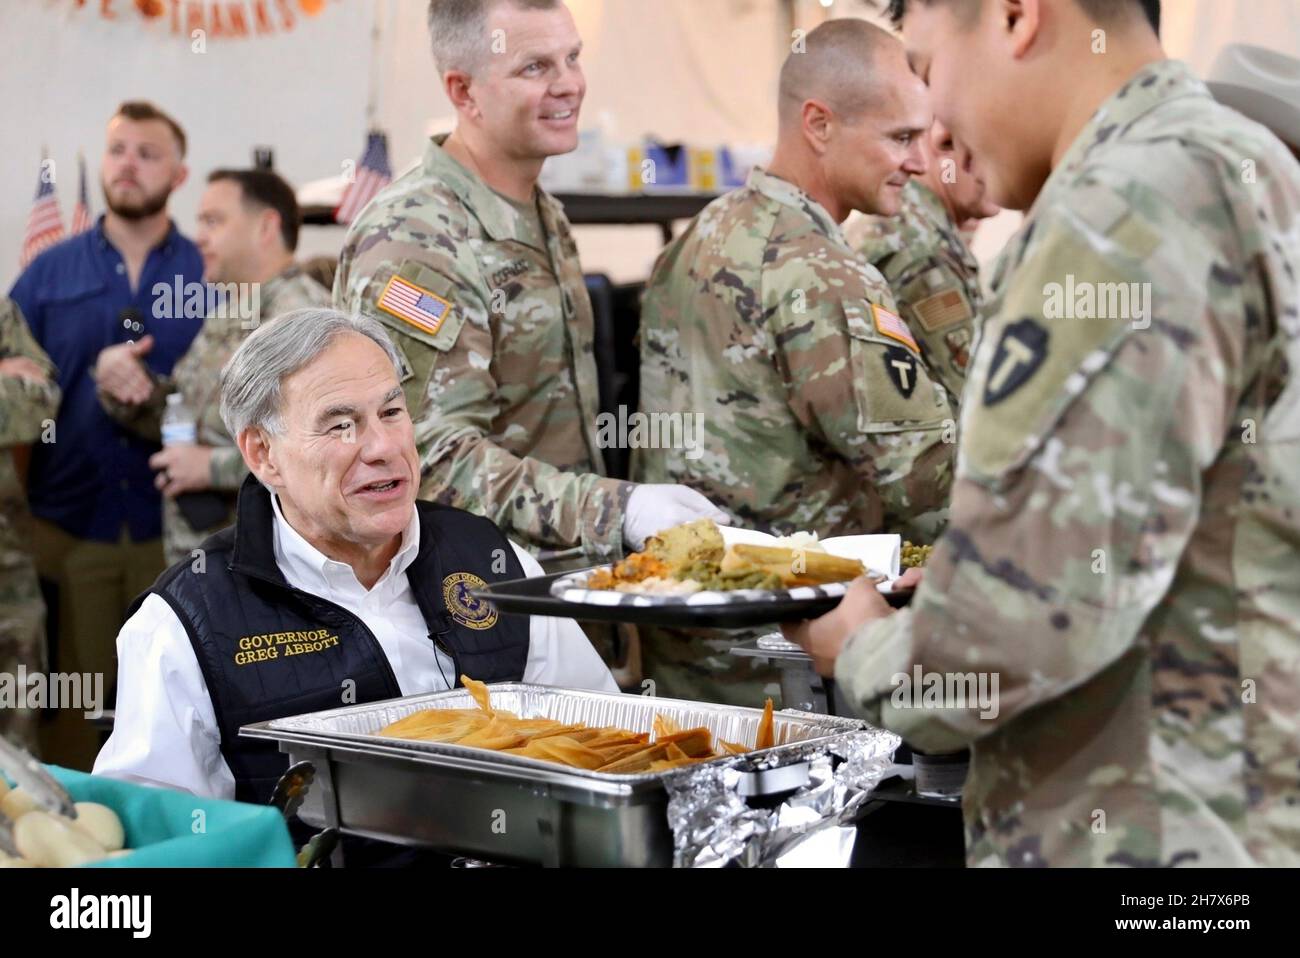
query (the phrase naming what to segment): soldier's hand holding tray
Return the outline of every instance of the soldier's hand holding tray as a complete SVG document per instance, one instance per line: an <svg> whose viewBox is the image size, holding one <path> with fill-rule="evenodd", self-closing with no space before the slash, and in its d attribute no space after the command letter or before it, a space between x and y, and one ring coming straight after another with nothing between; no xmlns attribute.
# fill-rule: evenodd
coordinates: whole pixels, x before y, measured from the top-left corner
<svg viewBox="0 0 1300 958"><path fill-rule="evenodd" d="M799 645L812 657L818 674L833 678L835 661L848 638L866 623L894 613L881 594L879 585L869 577L860 577L851 583L844 597L836 608L818 618L798 623L782 624L782 631L786 639ZM891 592L909 592L920 586L924 573L922 568L914 567L906 570L891 583Z"/></svg>
<svg viewBox="0 0 1300 958"><path fill-rule="evenodd" d="M702 518L724 523L728 521L728 516L697 491L683 485L665 484L641 484L633 490L627 502L623 528L624 540L634 548L641 548L648 537L663 529Z"/></svg>
<svg viewBox="0 0 1300 958"><path fill-rule="evenodd" d="M797 644L812 657L817 672L824 677L833 677L836 660L849 637L865 624L890 615L893 611L870 578L860 577L850 584L843 598L836 608L816 619L797 623L785 623L780 627L786 639ZM910 569L908 575L899 579L895 586L901 586L912 573Z"/></svg>

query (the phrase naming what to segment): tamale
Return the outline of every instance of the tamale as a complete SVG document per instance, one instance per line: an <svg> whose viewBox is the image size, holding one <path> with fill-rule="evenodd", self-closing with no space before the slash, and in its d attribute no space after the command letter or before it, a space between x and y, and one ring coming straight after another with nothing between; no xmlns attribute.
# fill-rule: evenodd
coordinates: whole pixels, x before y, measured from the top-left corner
<svg viewBox="0 0 1300 958"><path fill-rule="evenodd" d="M389 737L441 742L453 742L486 726L493 717L478 710L428 710L407 717L382 729L379 734Z"/></svg>
<svg viewBox="0 0 1300 958"><path fill-rule="evenodd" d="M466 710L443 710L431 709L413 713L383 728L378 734L389 737L403 737L462 721Z"/></svg>
<svg viewBox="0 0 1300 958"><path fill-rule="evenodd" d="M488 686L462 675L463 684L478 707L471 709L426 709L407 716L379 730L381 736L496 750L513 755L529 757L577 768L622 774L662 770L714 759L724 754L740 754L750 750L738 744L719 740L716 745L707 727L684 729L673 718L657 714L652 721L653 733L636 732L612 726L592 728L582 723L566 723L544 718L522 719L510 711L492 709ZM773 703L768 699L758 728L756 749L775 745Z"/></svg>
<svg viewBox="0 0 1300 958"><path fill-rule="evenodd" d="M765 703L764 712L757 728L755 750L759 750L773 747L775 744L773 702L769 697Z"/></svg>
<svg viewBox="0 0 1300 958"><path fill-rule="evenodd" d="M598 729L589 730L591 734L581 738L573 736L591 748L604 748L619 745L649 745L649 737L643 733L633 733L618 729Z"/></svg>
<svg viewBox="0 0 1300 958"><path fill-rule="evenodd" d="M528 741L533 741L558 736L576 736L585 734L586 730L584 726L579 724L564 725L554 721L545 726L531 727L528 722L520 722L513 727Z"/></svg>
<svg viewBox="0 0 1300 958"><path fill-rule="evenodd" d="M705 726L658 737L655 744L670 745L680 749L689 757L697 757L713 755L712 742L712 735Z"/></svg>
<svg viewBox="0 0 1300 958"><path fill-rule="evenodd" d="M490 693L486 684L469 678L461 674L461 682L482 711L491 713L493 710L490 703Z"/></svg>
<svg viewBox="0 0 1300 958"><path fill-rule="evenodd" d="M660 714L656 714L653 719L652 726L656 739L682 731L681 727L673 720Z"/></svg>
<svg viewBox="0 0 1300 958"><path fill-rule="evenodd" d="M720 564L721 572L727 573L758 569L778 575L786 587L814 585L848 581L866 574L866 569L859 560L847 559L821 552L755 545L737 544L728 549Z"/></svg>
<svg viewBox="0 0 1300 958"><path fill-rule="evenodd" d="M656 743L598 768L597 771L612 773L633 773L643 771L653 762L663 760L668 748L668 744Z"/></svg>
<svg viewBox="0 0 1300 958"><path fill-rule="evenodd" d="M642 751L647 747L645 743L628 743L630 744L603 746L592 750L599 752L604 760L597 770L601 770L607 765L633 754Z"/></svg>
<svg viewBox="0 0 1300 958"><path fill-rule="evenodd" d="M593 770L607 762L602 754L564 737L557 737L539 740L531 745L544 757L574 767Z"/></svg>
<svg viewBox="0 0 1300 958"><path fill-rule="evenodd" d="M516 730L515 723L508 719L500 719L494 716L490 722L482 728L472 732L456 741L455 744L466 747L474 747L501 750L515 747L526 741L526 736Z"/></svg>
<svg viewBox="0 0 1300 958"><path fill-rule="evenodd" d="M535 740L522 747L504 750L508 754L556 762L568 766L592 770L605 763L606 759L601 753L594 751L567 737L558 736L549 738Z"/></svg>

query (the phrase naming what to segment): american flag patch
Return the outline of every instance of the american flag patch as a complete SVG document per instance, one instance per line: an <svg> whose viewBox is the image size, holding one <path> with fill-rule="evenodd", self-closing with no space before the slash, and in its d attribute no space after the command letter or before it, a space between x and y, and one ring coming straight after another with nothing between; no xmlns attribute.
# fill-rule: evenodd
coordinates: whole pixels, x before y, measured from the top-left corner
<svg viewBox="0 0 1300 958"><path fill-rule="evenodd" d="M971 318L972 314L962 293L954 287L926 298L915 303L914 307L921 324L928 333L939 330Z"/></svg>
<svg viewBox="0 0 1300 958"><path fill-rule="evenodd" d="M399 276L392 276L377 303L378 308L430 335L436 334L452 307L450 302Z"/></svg>
<svg viewBox="0 0 1300 958"><path fill-rule="evenodd" d="M876 304L871 304L872 314L877 332L904 344L920 355L920 349L905 322L896 315Z"/></svg>

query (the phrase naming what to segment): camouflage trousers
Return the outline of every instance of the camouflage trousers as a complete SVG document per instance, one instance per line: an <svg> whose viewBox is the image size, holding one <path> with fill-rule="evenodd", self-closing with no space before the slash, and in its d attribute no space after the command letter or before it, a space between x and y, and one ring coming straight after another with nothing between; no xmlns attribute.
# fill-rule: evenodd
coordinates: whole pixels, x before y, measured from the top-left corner
<svg viewBox="0 0 1300 958"><path fill-rule="evenodd" d="M756 708L762 708L766 698L772 698L777 709L782 707L779 669L751 658L741 658L730 654L730 648L772 631L771 627L745 631L727 631L712 629L684 630L639 626L643 690L656 696Z"/></svg>
<svg viewBox="0 0 1300 958"><path fill-rule="evenodd" d="M33 752L38 752L37 734L38 710L26 707L27 701L18 685L20 666L28 676L46 672L45 608L33 562L26 554L10 551L0 554L0 681L7 683L16 700L0 702L0 736Z"/></svg>
<svg viewBox="0 0 1300 958"><path fill-rule="evenodd" d="M164 560L167 568L181 561L189 562L197 558L194 553L206 539L216 532L235 523L236 494L206 491L202 495L226 499L227 511L225 518L202 530L197 530L192 527L175 499L163 498L163 540Z"/></svg>

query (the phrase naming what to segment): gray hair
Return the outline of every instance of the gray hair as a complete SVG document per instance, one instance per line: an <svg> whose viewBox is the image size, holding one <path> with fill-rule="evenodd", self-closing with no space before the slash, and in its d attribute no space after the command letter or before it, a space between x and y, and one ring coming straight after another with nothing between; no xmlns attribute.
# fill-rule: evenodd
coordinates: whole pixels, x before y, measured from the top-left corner
<svg viewBox="0 0 1300 958"><path fill-rule="evenodd" d="M282 434L284 426L281 416L282 386L284 380L312 362L329 347L338 336L352 332L369 338L382 348L397 370L401 365L397 351L381 323L366 316L353 316L329 308L313 307L290 311L262 325L243 342L222 370L220 415L232 437L238 437L246 427L262 428L274 435Z"/></svg>
<svg viewBox="0 0 1300 958"><path fill-rule="evenodd" d="M487 34L487 19L491 7L500 2L508 2L520 9L550 10L559 7L561 0L430 0L427 19L434 61L440 74L455 70L473 75L482 64L491 47L491 39Z"/></svg>

